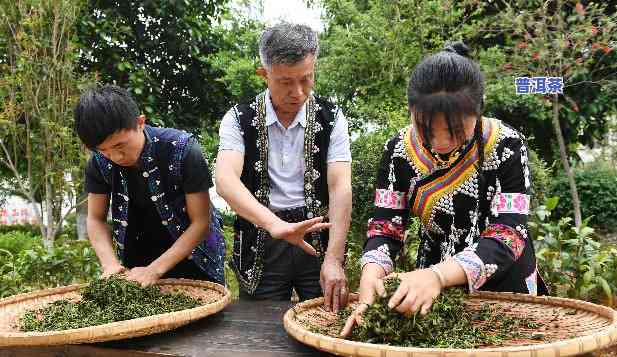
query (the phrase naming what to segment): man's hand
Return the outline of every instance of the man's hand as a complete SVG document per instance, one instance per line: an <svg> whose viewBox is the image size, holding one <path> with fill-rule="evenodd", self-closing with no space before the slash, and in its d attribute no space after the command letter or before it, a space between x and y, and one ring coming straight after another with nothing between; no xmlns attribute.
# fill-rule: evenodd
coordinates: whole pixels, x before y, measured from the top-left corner
<svg viewBox="0 0 617 357"><path fill-rule="evenodd" d="M339 308L344 308L347 304L348 298L348 292L347 281L343 267L342 261L327 254L321 267L320 280L320 284L322 288L324 296L324 303L327 309L338 314Z"/></svg>
<svg viewBox="0 0 617 357"><path fill-rule="evenodd" d="M322 230L330 227L332 223L322 223L324 217L317 217L315 218L296 223L290 223L280 220L277 221L264 228L269 232L272 238L284 240L303 249L308 254L315 256L318 255L316 251L311 245L304 241L305 234Z"/></svg>
<svg viewBox="0 0 617 357"><path fill-rule="evenodd" d="M162 275L149 266L144 267L136 267L129 270L126 274L125 279L134 281L138 283L143 287L151 285L157 282Z"/></svg>

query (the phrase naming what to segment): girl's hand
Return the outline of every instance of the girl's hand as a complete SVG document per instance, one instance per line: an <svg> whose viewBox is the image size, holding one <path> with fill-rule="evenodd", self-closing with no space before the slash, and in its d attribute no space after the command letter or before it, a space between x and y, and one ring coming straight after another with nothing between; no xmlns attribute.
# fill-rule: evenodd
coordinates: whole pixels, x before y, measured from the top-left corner
<svg viewBox="0 0 617 357"><path fill-rule="evenodd" d="M375 296L378 295L384 297L386 293L381 277L385 274L382 268L375 264L366 264L363 270L360 285L360 289L359 304L354 311L349 317L340 335L343 338L347 337L351 332L356 324L360 324L362 321L362 315L369 305L375 301Z"/></svg>
<svg viewBox="0 0 617 357"><path fill-rule="evenodd" d="M431 307L434 299L439 296L442 289L441 283L437 273L429 269L422 269L410 272L402 273L395 273L391 274L386 278L396 276L401 280L400 285L390 299L388 305L391 309L395 309L400 313L406 315L412 315L419 310L423 315L427 314Z"/></svg>
<svg viewBox="0 0 617 357"><path fill-rule="evenodd" d="M367 309L369 305L368 303L360 303L348 318L344 327L340 334L341 338L345 338L349 336L355 325L358 325L362 323L362 315Z"/></svg>

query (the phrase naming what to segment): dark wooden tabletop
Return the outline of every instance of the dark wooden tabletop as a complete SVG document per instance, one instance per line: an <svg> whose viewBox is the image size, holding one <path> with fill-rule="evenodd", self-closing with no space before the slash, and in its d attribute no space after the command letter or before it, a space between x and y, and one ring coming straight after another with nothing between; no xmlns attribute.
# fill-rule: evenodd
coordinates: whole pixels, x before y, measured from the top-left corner
<svg viewBox="0 0 617 357"><path fill-rule="evenodd" d="M0 348L0 357L101 357L105 356L122 357L156 357L160 356L205 357L215 356L226 357L249 357L296 356L303 357L334 356L301 344L288 335L284 329L282 321L283 315L292 304L285 302L258 301L236 301L219 313L180 328L164 333L139 338L95 344L81 345L71 345L31 348ZM584 355L588 357L617 357L617 346L609 349Z"/></svg>
<svg viewBox="0 0 617 357"><path fill-rule="evenodd" d="M302 357L333 356L301 344L288 335L283 326L283 315L292 304L288 302L258 301L249 301L239 300L231 304L221 312L180 328L163 333L138 338L87 345L70 345L39 348L0 348L0 357L15 357L19 356L38 357L89 357L110 356L149 357L162 356L207 357L212 356L229 357L233 356L244 357L298 356Z"/></svg>

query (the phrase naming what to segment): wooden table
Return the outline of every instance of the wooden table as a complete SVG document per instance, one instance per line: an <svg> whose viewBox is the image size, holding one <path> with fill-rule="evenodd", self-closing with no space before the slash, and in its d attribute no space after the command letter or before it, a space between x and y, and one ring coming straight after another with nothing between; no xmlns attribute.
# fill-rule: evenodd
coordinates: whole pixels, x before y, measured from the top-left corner
<svg viewBox="0 0 617 357"><path fill-rule="evenodd" d="M245 357L297 356L302 357L333 356L299 343L289 336L283 328L282 317L291 304L286 302L258 301L251 302L243 301L236 301L219 313L178 329L164 333L133 339L86 345L70 345L39 348L0 348L0 357L100 357L104 356L123 357L155 357L159 356L208 357L212 356L229 357L233 356ZM617 345L608 349L584 355L588 357L617 357Z"/></svg>
<svg viewBox="0 0 617 357"><path fill-rule="evenodd" d="M97 357L101 356L128 357L180 356L192 357L211 356L229 357L233 356L245 357L297 356L302 357L333 356L302 344L290 337L284 329L282 319L283 315L292 304L287 302L259 301L247 301L241 300L233 303L219 313L172 331L133 339L86 345L70 345L40 348L0 348L0 357L16 357L20 356L37 357Z"/></svg>

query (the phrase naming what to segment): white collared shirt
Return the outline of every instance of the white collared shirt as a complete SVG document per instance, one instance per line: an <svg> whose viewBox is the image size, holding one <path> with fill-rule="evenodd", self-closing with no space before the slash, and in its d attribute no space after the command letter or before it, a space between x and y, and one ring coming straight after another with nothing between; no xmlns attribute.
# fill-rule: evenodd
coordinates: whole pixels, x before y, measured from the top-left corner
<svg viewBox="0 0 617 357"><path fill-rule="evenodd" d="M272 105L269 93L266 90L266 125L268 129L268 170L270 178L270 209L279 210L304 206L304 172L305 168L304 161L304 130L306 118L306 103L304 103L287 129L280 122ZM351 155L347 121L339 109L336 115L336 122L331 134L327 157L328 163L337 162L351 162ZM219 133L220 138L219 150L231 150L244 153L244 144L240 126L232 109L231 110L226 113L221 122Z"/></svg>

